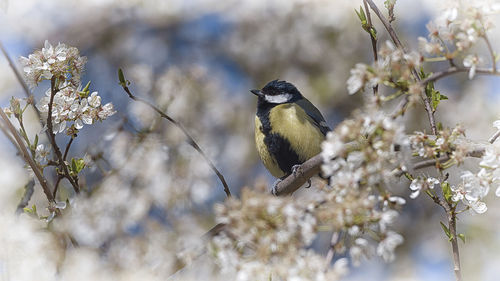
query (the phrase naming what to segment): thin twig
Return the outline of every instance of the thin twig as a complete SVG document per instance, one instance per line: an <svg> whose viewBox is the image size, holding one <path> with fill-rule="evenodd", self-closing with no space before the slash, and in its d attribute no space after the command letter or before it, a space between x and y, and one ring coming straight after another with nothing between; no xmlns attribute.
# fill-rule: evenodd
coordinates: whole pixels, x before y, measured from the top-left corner
<svg viewBox="0 0 500 281"><path fill-rule="evenodd" d="M433 82L442 78L452 75L456 73L464 72L468 72L470 71L470 67L451 67L443 71L434 73L428 77L420 81L421 85L424 86L430 82ZM496 72L492 69L488 69L478 68L480 69L476 69L476 73L488 75L493 75L500 76L500 72Z"/></svg>
<svg viewBox="0 0 500 281"><path fill-rule="evenodd" d="M450 159L449 156L443 156L437 159L430 159L421 161L414 164L413 167L414 170L425 168L425 167L436 166L437 163L441 163L446 161Z"/></svg>
<svg viewBox="0 0 500 281"><path fill-rule="evenodd" d="M121 84L124 90L132 100L143 103L147 105L159 114L161 117L166 119L172 123L180 129L188 139L188 143L197 151L198 151L207 163L217 176L221 182L224 188L224 192L226 193L227 197L231 197L231 193L227 183L225 179L209 158L208 158L204 152L187 130L182 124L166 114L156 106L146 100L133 95L127 85Z"/></svg>
<svg viewBox="0 0 500 281"><path fill-rule="evenodd" d="M71 138L67 145L66 146L63 157L64 162L65 161L67 157L67 155L69 151L69 149L74 139L74 138L72 135Z"/></svg>
<svg viewBox="0 0 500 281"><path fill-rule="evenodd" d="M455 208L452 208L450 213L449 211L448 216L448 226L451 236L451 240L453 256L454 269L455 277L457 281L461 281L462 280L461 271L460 258L458 245L458 241L456 231L456 215Z"/></svg>
<svg viewBox="0 0 500 281"><path fill-rule="evenodd" d="M392 40L395 44L395 45L406 53L408 53L406 49L402 44L397 35L395 31L392 27L390 23L381 12L376 5L372 0L363 0L367 2L369 2L368 3L370 7L375 13L382 23L388 32Z"/></svg>
<svg viewBox="0 0 500 281"><path fill-rule="evenodd" d="M62 175L58 174L57 177L56 181L54 185L54 187L53 194L52 192L54 198L56 198L57 193L60 182L64 177Z"/></svg>
<svg viewBox="0 0 500 281"><path fill-rule="evenodd" d="M456 231L456 215L457 215L455 207L450 204L451 203L446 202L440 197L436 195L431 195L431 197L435 203L443 208L447 216L448 222L448 228L451 238L450 242L452 246L453 258L453 265L455 277L456 281L462 281L461 271L459 250L458 245L458 241Z"/></svg>
<svg viewBox="0 0 500 281"><path fill-rule="evenodd" d="M59 162L59 164L63 171L64 177L68 179L76 193L80 192L78 184L75 180L70 174L67 166L64 161L63 156L56 142L55 135L53 131L52 120L52 112L54 97L58 90L56 88L56 77L51 77L51 93L50 100L48 106L47 126L47 130L49 133L49 140Z"/></svg>
<svg viewBox="0 0 500 281"><path fill-rule="evenodd" d="M488 139L489 143L493 144L498 138L499 136L500 138L500 130L498 130L489 140Z"/></svg>
<svg viewBox="0 0 500 281"><path fill-rule="evenodd" d="M334 257L335 253L335 248L338 243L340 239L340 234L338 231L334 231L332 234L330 242L330 246L327 254L325 258L325 271L328 269Z"/></svg>
<svg viewBox="0 0 500 281"><path fill-rule="evenodd" d="M377 44L377 39L370 33L369 33L371 41L373 54L374 58L374 60L376 63L378 59ZM363 1L366 12L367 21L368 25L369 28L374 30L373 24L372 24L370 11L367 4L366 0ZM378 85L377 83L374 87L373 85L373 92L375 96L377 95L378 91Z"/></svg>
<svg viewBox="0 0 500 281"><path fill-rule="evenodd" d="M0 116L3 120L5 124L16 141L21 154L26 162L31 167L41 186L49 202L56 203L50 191L51 189L48 184L47 180L45 178L42 174L37 165L31 157L27 150L23 140L22 140L17 131L6 115L0 106Z"/></svg>
<svg viewBox="0 0 500 281"><path fill-rule="evenodd" d="M492 68L494 73L498 72L497 71L496 64L496 59L495 54L493 50L492 46L486 33L484 33L483 36L482 36L485 41L489 51L491 57L492 63Z"/></svg>

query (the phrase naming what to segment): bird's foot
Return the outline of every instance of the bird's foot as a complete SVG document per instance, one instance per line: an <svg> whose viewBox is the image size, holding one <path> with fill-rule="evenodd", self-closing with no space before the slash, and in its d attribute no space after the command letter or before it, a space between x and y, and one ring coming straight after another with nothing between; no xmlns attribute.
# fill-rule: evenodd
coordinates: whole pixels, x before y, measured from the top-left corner
<svg viewBox="0 0 500 281"><path fill-rule="evenodd" d="M298 176L297 175L298 172L302 172L301 169L301 165L299 164L292 166L292 173L294 176Z"/></svg>
<svg viewBox="0 0 500 281"><path fill-rule="evenodd" d="M272 194L276 196L278 196L277 192L278 192L277 188L278 184L283 180L281 179L277 179L273 184L271 191Z"/></svg>

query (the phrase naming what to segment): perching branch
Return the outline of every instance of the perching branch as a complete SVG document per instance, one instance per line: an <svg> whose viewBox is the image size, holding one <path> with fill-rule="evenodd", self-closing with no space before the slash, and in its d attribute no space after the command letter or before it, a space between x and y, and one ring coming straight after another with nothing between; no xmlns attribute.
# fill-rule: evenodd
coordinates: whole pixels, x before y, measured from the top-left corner
<svg viewBox="0 0 500 281"><path fill-rule="evenodd" d="M319 154L308 160L302 164L297 168L296 172L291 174L283 180L277 184L275 191L275 196L282 196L291 194L301 187L305 183L312 177L320 173L321 169L321 165L323 162L322 156L323 155Z"/></svg>
<svg viewBox="0 0 500 281"><path fill-rule="evenodd" d="M172 123L180 129L188 139L188 143L197 151L198 151L207 163L217 176L221 182L224 188L224 192L226 193L227 197L231 197L231 193L229 188L223 176L215 166L212 161L208 158L201 148L183 125L165 113L153 104L144 99L138 97L132 94L132 93L128 87L129 80L125 80L123 73L121 69L119 69L119 81L121 86L131 99L138 102L142 102L158 113L161 117L166 119Z"/></svg>

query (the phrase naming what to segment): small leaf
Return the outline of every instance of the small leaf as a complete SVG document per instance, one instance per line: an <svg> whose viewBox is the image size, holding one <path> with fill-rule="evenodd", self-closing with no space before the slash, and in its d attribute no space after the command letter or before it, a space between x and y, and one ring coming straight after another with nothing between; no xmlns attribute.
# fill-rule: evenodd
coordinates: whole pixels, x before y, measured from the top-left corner
<svg viewBox="0 0 500 281"><path fill-rule="evenodd" d="M72 174L75 175L76 175L82 171L85 167L85 162L83 158L72 158L71 162L71 166L70 169Z"/></svg>
<svg viewBox="0 0 500 281"><path fill-rule="evenodd" d="M445 198L447 202L451 202L452 192L450 186L451 185L447 182L443 182L441 185L442 191Z"/></svg>
<svg viewBox="0 0 500 281"><path fill-rule="evenodd" d="M370 30L370 34L372 37L373 38L376 40L377 38L377 32L375 28L373 27L371 27Z"/></svg>
<svg viewBox="0 0 500 281"><path fill-rule="evenodd" d="M358 16L358 17L362 23L363 25L363 22L366 22L366 16L362 7L361 5L360 8L359 13L355 8L355 11Z"/></svg>
<svg viewBox="0 0 500 281"><path fill-rule="evenodd" d="M124 76L124 74L121 68L118 69L119 84L123 87L128 87L126 86L130 85L130 81L126 80Z"/></svg>
<svg viewBox="0 0 500 281"><path fill-rule="evenodd" d="M438 122L437 125L437 129L441 131L443 130L443 126L442 122Z"/></svg>
<svg viewBox="0 0 500 281"><path fill-rule="evenodd" d="M86 98L88 97L90 93L89 89L91 82L90 80L83 89L78 93L81 98Z"/></svg>
<svg viewBox="0 0 500 281"><path fill-rule="evenodd" d="M90 80L82 90L82 92L88 92L89 91L89 87L90 87L91 82Z"/></svg>
<svg viewBox="0 0 500 281"><path fill-rule="evenodd" d="M27 207L23 208L23 211L27 214L34 217L38 218L37 210L36 205L33 205L31 208Z"/></svg>
<svg viewBox="0 0 500 281"><path fill-rule="evenodd" d="M76 162L75 158L72 158L71 163L71 169L74 173L77 169L76 164Z"/></svg>
<svg viewBox="0 0 500 281"><path fill-rule="evenodd" d="M464 244L465 242L465 234L461 234L463 233L459 234L458 233L458 237L463 241Z"/></svg>
<svg viewBox="0 0 500 281"><path fill-rule="evenodd" d="M453 238L447 226L441 222L440 223L440 224L446 235L450 240L450 242L452 238Z"/></svg>

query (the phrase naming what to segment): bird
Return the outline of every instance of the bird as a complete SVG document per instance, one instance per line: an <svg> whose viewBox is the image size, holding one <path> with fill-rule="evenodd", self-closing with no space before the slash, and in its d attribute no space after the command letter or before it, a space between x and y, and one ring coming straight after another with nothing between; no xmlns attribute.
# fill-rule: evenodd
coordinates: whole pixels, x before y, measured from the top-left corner
<svg viewBox="0 0 500 281"><path fill-rule="evenodd" d="M299 165L321 152L321 144L330 130L321 112L309 101L305 98L293 84L285 81L273 80L259 90L255 89L249 91L258 97L255 121L255 140L258 153L265 167L272 175L278 179L273 186L273 194L278 182L296 171Z"/></svg>

